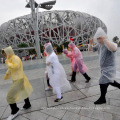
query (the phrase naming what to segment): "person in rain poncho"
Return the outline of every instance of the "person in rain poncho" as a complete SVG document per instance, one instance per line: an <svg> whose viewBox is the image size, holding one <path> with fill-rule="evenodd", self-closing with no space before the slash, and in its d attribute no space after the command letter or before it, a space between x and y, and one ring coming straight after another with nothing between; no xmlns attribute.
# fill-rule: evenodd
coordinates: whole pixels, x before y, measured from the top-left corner
<svg viewBox="0 0 120 120"><path fill-rule="evenodd" d="M48 76L50 79L50 85L51 85L53 89L53 93L58 95L57 96L56 100L54 100L54 102L58 102L63 99L62 95L60 94L66 92L66 91L70 91L71 89L71 87L69 81L68 82L67 77L63 67L60 63L57 56L53 50L53 48L51 44L47 44L49 45L45 46L45 51L48 55L47 60L46 58L46 62L47 68Z"/></svg>
<svg viewBox="0 0 120 120"><path fill-rule="evenodd" d="M69 75L72 76L75 63L75 58L73 58L71 52L70 52L66 49L64 49L63 52L70 60L71 61L71 65L72 73ZM78 69L77 70L78 72Z"/></svg>
<svg viewBox="0 0 120 120"><path fill-rule="evenodd" d="M19 108L18 108L16 103L22 100L26 101L25 102L24 107L23 105L23 109L27 109L31 107L30 100L29 102L29 97L33 90L31 85L28 80L23 71L23 66L20 58L14 54L13 49L10 47L5 48L2 52L7 56L5 57L7 57L5 62L7 66L8 69L4 77L5 80L8 80L11 76L13 82L11 86L7 95L7 102L9 103L11 110L11 114L8 118L7 120L11 120L15 118L18 114L19 110Z"/></svg>
<svg viewBox="0 0 120 120"><path fill-rule="evenodd" d="M46 66L46 71L45 71L47 82L47 86L49 86L45 88L46 91L51 90L52 90L52 85L51 87L49 80L50 82L48 75L47 68ZM45 47L49 44L52 44L50 43L46 43L43 48L44 50L44 55L47 59L48 55L45 51Z"/></svg>
<svg viewBox="0 0 120 120"><path fill-rule="evenodd" d="M120 90L120 84L115 81L116 77L116 72L115 57L115 53L117 50L117 44L109 41L107 36L106 34L101 27L99 27L96 32L94 36L94 41L98 43L94 46L92 46L93 42L92 38L89 43L91 44L93 51L93 52L98 51L99 57L99 61L101 69L101 76L99 80L100 89L101 91L101 95L99 99L95 102L93 103L96 104L101 104L106 103L106 98L105 98L107 91L108 86L111 85L119 88Z"/></svg>
<svg viewBox="0 0 120 120"><path fill-rule="evenodd" d="M84 63L82 53L80 51L72 41L68 44L69 49L70 47L72 51L71 50L72 54L71 52L72 57L76 60L75 61L73 73L71 78L71 82L75 82L76 80L76 71L78 67L80 73L85 77L86 81L86 83L90 81L88 80L92 79L87 75L86 71L87 73L88 69Z"/></svg>

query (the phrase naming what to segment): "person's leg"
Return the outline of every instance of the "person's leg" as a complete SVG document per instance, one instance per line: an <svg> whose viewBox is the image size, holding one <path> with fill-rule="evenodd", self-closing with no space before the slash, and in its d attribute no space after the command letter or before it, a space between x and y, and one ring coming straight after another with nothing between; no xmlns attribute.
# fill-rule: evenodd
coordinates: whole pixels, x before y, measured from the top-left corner
<svg viewBox="0 0 120 120"><path fill-rule="evenodd" d="M12 104L9 104L11 109L11 115L6 119L8 120L12 120L18 116L19 112L19 108L18 108L16 103Z"/></svg>
<svg viewBox="0 0 120 120"><path fill-rule="evenodd" d="M49 77L47 80L47 84L50 88L51 86L49 82Z"/></svg>
<svg viewBox="0 0 120 120"><path fill-rule="evenodd" d="M23 107L25 109L29 109L31 106L29 99L30 98L27 98L25 99L24 100L25 103Z"/></svg>
<svg viewBox="0 0 120 120"><path fill-rule="evenodd" d="M60 88L57 88L57 98L60 99L61 97L61 92Z"/></svg>
<svg viewBox="0 0 120 120"><path fill-rule="evenodd" d="M76 72L74 70L71 78L71 82L75 82L76 80Z"/></svg>
<svg viewBox="0 0 120 120"><path fill-rule="evenodd" d="M55 101L54 99L54 102L58 102L63 98L61 94L61 89L58 87L56 87L55 90L57 94L57 97Z"/></svg>
<svg viewBox="0 0 120 120"><path fill-rule="evenodd" d="M84 82L88 83L89 82L91 78L89 77L87 73L83 73L85 74L81 74L85 77L86 81Z"/></svg>
<svg viewBox="0 0 120 120"><path fill-rule="evenodd" d="M78 68L80 73L85 77L86 81L86 83L90 81L91 78L90 78L86 72L88 69L84 63L84 61L83 60L79 60L77 63L77 68ZM77 69L76 68L76 70L77 70Z"/></svg>
<svg viewBox="0 0 120 120"><path fill-rule="evenodd" d="M115 83L111 83L109 84L120 89L120 84L116 81L113 82Z"/></svg>
<svg viewBox="0 0 120 120"><path fill-rule="evenodd" d="M93 103L96 104L101 104L106 103L106 98L105 98L107 91L107 89L109 85L109 83L105 84L100 84L100 88L101 94L100 98L95 102Z"/></svg>
<svg viewBox="0 0 120 120"><path fill-rule="evenodd" d="M73 67L71 67L72 73L71 71L70 76L72 76L73 72Z"/></svg>
<svg viewBox="0 0 120 120"><path fill-rule="evenodd" d="M77 81L76 80L76 76L77 64L75 62L74 67L74 68L72 76L70 81L73 82Z"/></svg>
<svg viewBox="0 0 120 120"><path fill-rule="evenodd" d="M46 75L47 83L48 87L44 89L47 91L52 89L52 85L51 87L49 80L50 82L48 75L48 73L46 73Z"/></svg>
<svg viewBox="0 0 120 120"><path fill-rule="evenodd" d="M8 118L7 120L11 120L16 117L18 114L19 113L19 108L17 107L16 100L18 94L17 93L18 93L19 89L18 87L17 84L14 83L14 84L12 84L7 95L7 98L6 99L9 105L10 105L10 108L11 108L11 115ZM15 86L16 85L16 86Z"/></svg>
<svg viewBox="0 0 120 120"><path fill-rule="evenodd" d="M16 103L12 104L9 104L11 109L11 113L12 115L16 114L19 110L19 108L18 108Z"/></svg>
<svg viewBox="0 0 120 120"><path fill-rule="evenodd" d="M47 84L50 88L51 86L49 82L49 80L48 73L46 73Z"/></svg>

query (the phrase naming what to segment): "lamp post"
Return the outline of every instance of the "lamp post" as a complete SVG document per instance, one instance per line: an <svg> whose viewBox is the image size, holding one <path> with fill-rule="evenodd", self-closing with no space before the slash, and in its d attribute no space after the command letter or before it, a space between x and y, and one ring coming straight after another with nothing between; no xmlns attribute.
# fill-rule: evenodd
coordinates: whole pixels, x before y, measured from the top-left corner
<svg viewBox="0 0 120 120"><path fill-rule="evenodd" d="M40 57L41 55L41 53L39 41L38 26L38 12L39 8L44 8L42 9L50 10L56 2L56 0L54 1L50 1L39 4L38 4L33 0L29 0L29 2L26 6L27 8L31 8L32 15L34 28L34 36L35 40L36 50L38 58L38 59L42 57ZM37 8L36 10L35 12L35 8Z"/></svg>

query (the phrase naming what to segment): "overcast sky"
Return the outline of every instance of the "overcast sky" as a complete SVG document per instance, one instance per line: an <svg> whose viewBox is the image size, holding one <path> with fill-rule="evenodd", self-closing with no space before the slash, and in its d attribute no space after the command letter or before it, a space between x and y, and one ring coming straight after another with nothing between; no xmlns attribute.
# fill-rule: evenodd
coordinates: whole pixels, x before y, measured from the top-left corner
<svg viewBox="0 0 120 120"><path fill-rule="evenodd" d="M97 17L103 21L107 27L108 31L108 35L111 40L114 36L118 36L120 39L120 0L57 0L56 4L55 5L52 9L53 10L71 10L75 11L84 12ZM27 1L25 0L0 0L0 25L3 24L3 23L15 18L21 16L28 14L30 14L31 10L31 9L25 7L27 3ZM37 4L38 3L49 1L50 0L36 0ZM40 11L45 11L41 9L40 9Z"/></svg>

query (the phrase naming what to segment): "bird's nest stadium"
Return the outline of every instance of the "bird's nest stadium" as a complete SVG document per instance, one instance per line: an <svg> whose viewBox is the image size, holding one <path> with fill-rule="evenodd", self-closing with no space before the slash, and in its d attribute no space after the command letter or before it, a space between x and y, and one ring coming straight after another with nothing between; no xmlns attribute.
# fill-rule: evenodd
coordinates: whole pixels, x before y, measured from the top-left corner
<svg viewBox="0 0 120 120"><path fill-rule="evenodd" d="M38 28L39 40L42 45L47 42L55 43L56 44L61 45L64 43L69 41L71 37L72 38L73 38L76 45L84 44L88 43L88 41L95 33L98 27L102 27L107 33L107 29L104 23L98 18L89 14L80 12L66 10L64 11L49 11L39 12L38 17ZM8 46L12 46L13 48L17 48L17 44L18 45L22 43L26 43L30 48L31 45L35 46L34 31L33 26L33 22L31 18L31 14L30 14L28 15L27 15L20 17L14 19L2 24L0 27L0 48L3 48Z"/></svg>

